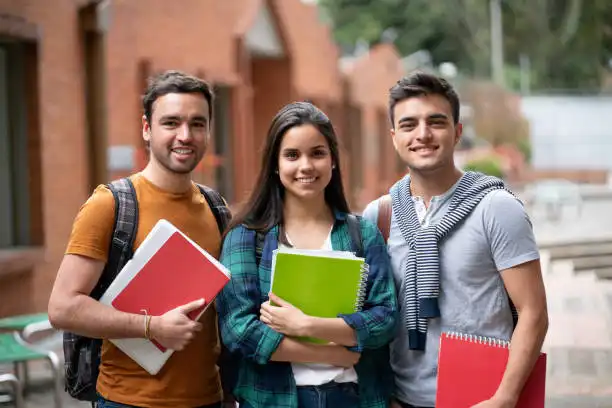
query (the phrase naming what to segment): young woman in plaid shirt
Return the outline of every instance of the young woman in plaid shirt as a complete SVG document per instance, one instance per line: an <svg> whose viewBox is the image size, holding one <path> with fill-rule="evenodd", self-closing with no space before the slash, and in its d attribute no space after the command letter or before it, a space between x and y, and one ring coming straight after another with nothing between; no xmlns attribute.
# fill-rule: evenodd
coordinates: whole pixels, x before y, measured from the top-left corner
<svg viewBox="0 0 612 408"><path fill-rule="evenodd" d="M352 243L347 225L347 216L350 212L343 190L337 139L330 120L323 112L310 103L298 102L286 106L274 117L268 133L259 175L250 199L235 219L223 243L221 262L232 271L232 279L219 296L217 304L223 343L239 360L238 379L233 391L242 408L333 408L356 407L369 408L388 407L393 389L393 378L389 362L389 343L394 337L397 313L396 294L384 241L374 223L360 219L360 225L365 259L369 266L366 300L362 311L333 318L308 317L298 309L269 293L272 251L283 245L304 249L352 250ZM318 337L330 342L324 345L296 341L297 336ZM261 259L256 256L257 232L264 235ZM270 306L270 299L281 306Z"/></svg>

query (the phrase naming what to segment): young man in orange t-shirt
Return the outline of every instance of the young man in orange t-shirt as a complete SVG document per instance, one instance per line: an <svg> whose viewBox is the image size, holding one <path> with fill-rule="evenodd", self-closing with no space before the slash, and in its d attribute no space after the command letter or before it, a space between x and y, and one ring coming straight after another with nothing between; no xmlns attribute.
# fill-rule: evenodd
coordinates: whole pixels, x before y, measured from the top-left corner
<svg viewBox="0 0 612 408"><path fill-rule="evenodd" d="M219 344L215 308L210 306L198 322L190 320L186 314L202 306L204 299L196 300L160 316L150 318L149 334L144 332L143 315L124 313L102 304L89 296L100 277L108 258L115 217L115 206L112 192L105 186L99 186L78 212L64 258L61 264L49 302L49 318L54 327L92 338L102 338L101 360L96 389L99 396L96 407L171 407L176 408L221 407L222 393L217 363ZM130 177L136 191L139 213L134 250L139 246L159 219L165 218L214 256L219 256L221 237L215 218L205 198L191 179L191 173L205 153L210 135L213 95L210 87L205 81L174 71L169 71L153 79L144 95L143 137L150 150L150 158L145 170ZM113 338L142 338L148 336L168 348L176 350L158 374L152 376L106 339Z"/></svg>

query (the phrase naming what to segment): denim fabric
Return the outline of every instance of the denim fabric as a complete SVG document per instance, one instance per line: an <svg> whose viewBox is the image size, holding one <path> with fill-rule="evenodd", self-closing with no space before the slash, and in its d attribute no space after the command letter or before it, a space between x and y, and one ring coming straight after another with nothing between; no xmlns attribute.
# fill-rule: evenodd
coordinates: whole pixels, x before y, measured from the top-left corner
<svg viewBox="0 0 612 408"><path fill-rule="evenodd" d="M302 386L298 387L298 408L353 408L359 406L358 386L354 383L330 383L319 386Z"/></svg>
<svg viewBox="0 0 612 408"><path fill-rule="evenodd" d="M333 382L318 386L297 386L298 408L354 408L359 406L358 384L354 383L337 383ZM240 408L264 408L262 407L256 407L246 402L240 402Z"/></svg>
<svg viewBox="0 0 612 408"><path fill-rule="evenodd" d="M410 404L408 404L398 400L396 400L402 408L428 408L426 407L420 407L414 406Z"/></svg>
<svg viewBox="0 0 612 408"><path fill-rule="evenodd" d="M114 402L107 400L101 396L98 396L95 407L98 408L139 408L134 406ZM198 408L222 408L222 403L217 403L216 404L206 405Z"/></svg>

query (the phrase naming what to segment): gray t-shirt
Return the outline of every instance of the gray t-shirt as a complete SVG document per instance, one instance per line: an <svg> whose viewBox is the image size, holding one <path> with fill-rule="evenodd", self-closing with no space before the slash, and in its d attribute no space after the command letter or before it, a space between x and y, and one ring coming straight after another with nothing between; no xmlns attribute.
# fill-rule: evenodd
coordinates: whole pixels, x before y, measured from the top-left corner
<svg viewBox="0 0 612 408"><path fill-rule="evenodd" d="M425 351L409 350L407 332L404 326L404 272L410 249L402 236L394 212L392 215L388 247L397 288L401 317L396 337L391 346L391 362L395 373L396 397L406 403L417 406L435 406L439 341L442 331L454 331L509 340L513 329L512 315L507 294L499 272L539 258L539 253L528 216L520 202L505 190L496 190L486 195L471 213L440 244L440 291L439 302L441 317L429 320ZM446 213L456 185L443 195L433 198L427 210L421 207L422 203L415 202L422 225L437 223ZM363 217L376 223L378 215L378 199L366 206Z"/></svg>

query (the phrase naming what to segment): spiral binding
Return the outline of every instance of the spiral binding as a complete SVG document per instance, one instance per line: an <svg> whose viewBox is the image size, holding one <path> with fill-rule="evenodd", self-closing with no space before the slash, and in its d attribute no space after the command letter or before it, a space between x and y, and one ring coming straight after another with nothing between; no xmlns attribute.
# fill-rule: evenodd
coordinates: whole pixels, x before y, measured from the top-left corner
<svg viewBox="0 0 612 408"><path fill-rule="evenodd" d="M361 267L361 272L360 281L358 285L358 291L354 307L355 312L361 311L365 302L366 298L367 283L369 271L369 265L364 262Z"/></svg>
<svg viewBox="0 0 612 408"><path fill-rule="evenodd" d="M491 337L475 335L451 331L453 332L446 332L442 335L450 339L456 339L468 342L488 345L490 346L502 348L507 348L511 345L509 341L499 339Z"/></svg>

